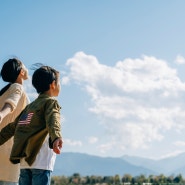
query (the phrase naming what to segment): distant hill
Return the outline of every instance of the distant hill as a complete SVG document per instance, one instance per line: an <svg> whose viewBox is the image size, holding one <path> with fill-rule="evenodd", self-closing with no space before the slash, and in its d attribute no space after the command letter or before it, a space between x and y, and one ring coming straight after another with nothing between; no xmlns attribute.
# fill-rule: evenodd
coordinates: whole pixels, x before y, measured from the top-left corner
<svg viewBox="0 0 185 185"><path fill-rule="evenodd" d="M102 157L89 155L88 154L74 153L69 153L65 152L67 153L61 153L63 154L57 156L57 158L54 171L52 175L61 175L70 176L74 174L74 173L78 173L82 176L100 175L101 176L113 176L117 174L121 176L125 174L131 174L132 176L136 176L142 174L147 175L145 176L152 174L156 174L156 172L150 169L145 168L145 167L134 165L128 162L121 158Z"/></svg>
<svg viewBox="0 0 185 185"><path fill-rule="evenodd" d="M74 174L74 173L78 173L82 176L100 175L101 176L113 176L117 174L121 176L125 174L129 174L133 176L137 176L142 174L146 176L151 175L157 175L164 174L165 176L176 175L181 174L185 178L185 153L183 153L174 157L171 157L159 160L154 160L146 158L143 158L135 156L130 156L126 155L122 157L118 158L106 157L102 157L85 154L79 153L73 153L67 152L57 156L57 158L54 171L52 175L61 175L70 176Z"/></svg>
<svg viewBox="0 0 185 185"><path fill-rule="evenodd" d="M171 157L163 159L157 160L153 160L145 158L143 158L132 156L128 156L126 155L122 157L123 160L128 162L129 163L137 166L141 166L148 169L153 170L157 172L157 174L163 174L167 176L172 175L176 175L180 174L184 176L185 178L185 153L182 153L174 157Z"/></svg>

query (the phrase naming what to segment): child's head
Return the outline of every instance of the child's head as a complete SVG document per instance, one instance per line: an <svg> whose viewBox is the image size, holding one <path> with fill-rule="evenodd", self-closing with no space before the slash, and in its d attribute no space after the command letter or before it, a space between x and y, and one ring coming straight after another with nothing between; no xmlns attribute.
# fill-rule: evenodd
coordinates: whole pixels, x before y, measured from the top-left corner
<svg viewBox="0 0 185 185"><path fill-rule="evenodd" d="M18 77L20 73L23 68L23 67L25 68L23 64L21 61L15 58L11 59L10 59L4 63L1 70L1 74L0 74L2 78L5 82L13 83L17 80L17 76Z"/></svg>
<svg viewBox="0 0 185 185"><path fill-rule="evenodd" d="M33 72L32 80L32 84L36 90L37 92L37 93L41 94L46 92L46 91L50 90L50 86L53 82L54 84L55 82L56 86L59 86L60 82L59 77L59 72L52 68L48 66L41 66L40 68L36 69L34 73Z"/></svg>

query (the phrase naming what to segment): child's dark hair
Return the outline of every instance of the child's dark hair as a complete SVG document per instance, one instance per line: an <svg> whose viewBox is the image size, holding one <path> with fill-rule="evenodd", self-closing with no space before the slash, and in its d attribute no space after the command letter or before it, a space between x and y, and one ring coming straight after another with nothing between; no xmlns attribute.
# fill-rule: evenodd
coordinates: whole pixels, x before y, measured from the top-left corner
<svg viewBox="0 0 185 185"><path fill-rule="evenodd" d="M42 66L35 70L35 72L33 73L32 80L32 84L36 90L37 92L37 93L41 94L49 90L49 86L55 79L56 83L57 83L59 76L59 72L54 69L54 68L47 66L45 66L41 64L38 65Z"/></svg>
<svg viewBox="0 0 185 185"><path fill-rule="evenodd" d="M2 88L0 92L0 96L9 88L11 84L15 82L22 68L22 62L19 60L15 58L11 58L13 59L10 59L4 63L1 70L0 75L2 77L3 81L8 82L10 83L7 85L3 88Z"/></svg>

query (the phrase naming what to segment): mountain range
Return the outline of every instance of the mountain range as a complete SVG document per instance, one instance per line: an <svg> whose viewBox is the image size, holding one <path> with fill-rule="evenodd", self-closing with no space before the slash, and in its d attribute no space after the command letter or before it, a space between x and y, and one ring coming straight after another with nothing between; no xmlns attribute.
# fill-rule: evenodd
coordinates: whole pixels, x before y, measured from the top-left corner
<svg viewBox="0 0 185 185"><path fill-rule="evenodd" d="M65 152L60 155L57 155L57 157L54 170L52 176L71 176L76 173L80 174L82 176L89 176L93 175L98 176L111 176L118 175L122 176L125 174L129 174L133 176L146 175L144 176L153 175L158 175L162 174L166 176L174 175L174 176L180 174L185 177L185 153L183 153L174 157L164 158L165 159L156 160L134 156L130 156L126 155L118 158L110 157L103 157L86 154L80 153Z"/></svg>

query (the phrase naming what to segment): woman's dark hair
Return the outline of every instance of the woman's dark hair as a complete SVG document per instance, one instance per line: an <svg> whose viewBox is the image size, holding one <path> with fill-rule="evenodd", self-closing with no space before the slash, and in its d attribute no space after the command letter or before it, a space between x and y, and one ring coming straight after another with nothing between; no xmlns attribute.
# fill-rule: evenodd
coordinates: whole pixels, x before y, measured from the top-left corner
<svg viewBox="0 0 185 185"><path fill-rule="evenodd" d="M55 80L57 83L59 76L59 72L52 68L52 67L41 65L43 64L39 64L36 66L40 65L41 67L35 70L34 74L33 72L32 80L32 84L36 90L37 92L37 93L41 94L45 92L46 91L48 91L50 87L48 86Z"/></svg>
<svg viewBox="0 0 185 185"><path fill-rule="evenodd" d="M2 88L0 92L0 96L9 88L11 84L15 82L22 68L22 62L19 60L15 58L11 58L13 59L10 59L4 63L1 70L0 75L2 77L3 81L8 82L10 83L7 85L3 88Z"/></svg>

